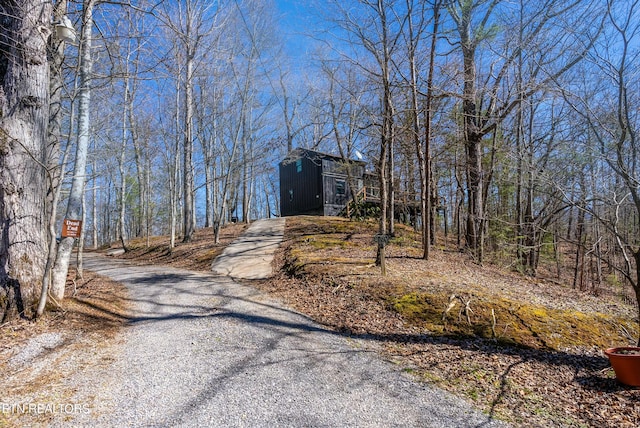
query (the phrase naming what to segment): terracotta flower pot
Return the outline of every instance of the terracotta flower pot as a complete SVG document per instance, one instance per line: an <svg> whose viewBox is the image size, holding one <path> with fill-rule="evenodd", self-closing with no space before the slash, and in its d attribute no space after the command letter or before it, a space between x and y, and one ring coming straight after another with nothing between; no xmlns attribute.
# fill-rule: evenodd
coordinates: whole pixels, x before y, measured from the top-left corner
<svg viewBox="0 0 640 428"><path fill-rule="evenodd" d="M612 367L615 372L617 380L621 383L631 386L640 386L640 347L618 347L616 348L610 348L604 351L608 357Z"/></svg>

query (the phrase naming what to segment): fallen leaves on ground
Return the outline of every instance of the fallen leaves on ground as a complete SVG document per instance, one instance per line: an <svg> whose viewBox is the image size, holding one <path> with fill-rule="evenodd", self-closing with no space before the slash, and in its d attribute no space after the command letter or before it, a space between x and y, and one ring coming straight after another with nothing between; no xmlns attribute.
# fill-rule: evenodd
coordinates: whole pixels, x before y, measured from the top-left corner
<svg viewBox="0 0 640 428"><path fill-rule="evenodd" d="M508 345L500 341L447 331L443 323L439 332L430 331L418 322L406 318L393 308L393 296L440 291L446 303L450 291L464 290L468 295L487 296L497 295L553 311L571 310L584 314L602 313L626 319L633 325L636 315L633 305L602 289L598 296L563 287L556 279L528 278L495 265L478 266L463 255L446 247L434 248L430 262L420 260L420 249L410 232L403 228L388 248L388 276L383 278L375 264L374 223L312 217L288 218L285 240L274 261L277 276L270 280L251 283L332 329L350 337L360 337L385 357L421 380L460 395L494 417L510 421L520 426L640 427L640 389L621 386L616 380L602 349L591 346L576 346L559 349ZM95 354L104 351L128 315L122 286L85 272L85 282L78 282L76 297L65 312L54 312L38 322L20 321L0 328L0 370L10 374L6 357L35 335L49 331L62 331L72 339L64 346L82 346L88 359L75 361L75 368L84 364L108 364L108 360L96 359ZM214 243L211 229L198 230L191 243L179 243L170 251L167 237L139 240L131 242L131 251L119 257L143 264L160 264L208 272L213 258L245 229L245 224L223 229L219 245ZM54 359L42 382L31 385L31 397L56 391L73 366ZM8 397L22 375L1 379L0 386ZM447 319L450 325L467 322L457 306ZM620 333L611 345L623 345ZM509 329L503 326L500 335L508 335ZM72 393L68 384L63 395ZM5 417L0 423L11 426ZM630 336L639 334L632 328Z"/></svg>
<svg viewBox="0 0 640 428"><path fill-rule="evenodd" d="M72 398L77 387L71 380L74 374L95 366L108 366L114 360L113 347L119 340L118 334L126 324L130 315L126 289L123 285L85 270L82 278L76 278L76 270L70 269L65 300L57 307L36 320L17 319L0 327L0 370L4 375L0 378L1 402L4 407L0 413L0 427L23 426L47 426L62 408L78 411L89 411L92 403L72 403ZM59 338L54 344L32 348L39 339L46 336ZM21 411L30 404L42 406L36 411ZM20 358L21 354L31 348L36 349Z"/></svg>
<svg viewBox="0 0 640 428"><path fill-rule="evenodd" d="M472 296L501 296L539 309L543 317L570 310L598 318L604 313L626 321L636 336L634 308L611 295L592 296L545 280L526 277L494 266L478 267L462 254L435 249L430 261L419 260L419 250L404 231L388 248L388 277L382 277L374 265L375 251L373 240L375 225L335 219L297 217L287 219L286 240L276 256L275 267L280 272L276 278L256 285L321 323L348 336L361 338L403 369L424 381L463 397L494 417L523 426L552 426L640 427L640 389L623 386L618 383L601 348L584 345L550 349L537 342L535 346L512 346L503 341L457 333L443 325L440 331L426 330L424 324L405 318L393 308L390 298L413 292L441 292L445 300L451 290L465 290ZM465 324L467 320L454 309L448 317L449 322ZM627 340L622 332L609 340L618 341ZM594 343L607 342L607 337L594 337ZM509 329L500 333L508 336ZM570 338L561 343L571 343Z"/></svg>

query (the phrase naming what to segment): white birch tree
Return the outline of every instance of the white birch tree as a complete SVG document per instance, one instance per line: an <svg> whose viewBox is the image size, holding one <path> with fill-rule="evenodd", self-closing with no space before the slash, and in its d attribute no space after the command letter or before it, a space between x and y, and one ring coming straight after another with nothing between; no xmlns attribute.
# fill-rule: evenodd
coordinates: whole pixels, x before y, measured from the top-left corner
<svg viewBox="0 0 640 428"><path fill-rule="evenodd" d="M82 203L86 179L86 170L90 137L90 111L92 76L92 51L93 11L97 0L85 0L83 4L83 13L80 46L80 84L78 96L78 134L73 177L70 195L68 200L65 218L72 220L83 220ZM51 296L58 301L62 300L64 296L67 274L72 250L75 238L69 237L63 237L60 242L53 272L53 277L51 287Z"/></svg>

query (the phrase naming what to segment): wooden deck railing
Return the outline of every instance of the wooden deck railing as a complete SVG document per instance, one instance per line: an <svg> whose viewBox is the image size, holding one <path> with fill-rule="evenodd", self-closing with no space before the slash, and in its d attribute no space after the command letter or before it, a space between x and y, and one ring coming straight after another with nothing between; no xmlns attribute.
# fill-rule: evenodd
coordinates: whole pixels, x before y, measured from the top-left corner
<svg viewBox="0 0 640 428"><path fill-rule="evenodd" d="M369 186L363 186L356 194L355 199L350 199L343 211L348 217L351 217L351 213L355 206L356 205L364 202L368 202L376 204L379 204L381 200L379 187ZM396 192L394 200L395 204L419 207L419 201L413 200L408 197L413 195L408 192Z"/></svg>

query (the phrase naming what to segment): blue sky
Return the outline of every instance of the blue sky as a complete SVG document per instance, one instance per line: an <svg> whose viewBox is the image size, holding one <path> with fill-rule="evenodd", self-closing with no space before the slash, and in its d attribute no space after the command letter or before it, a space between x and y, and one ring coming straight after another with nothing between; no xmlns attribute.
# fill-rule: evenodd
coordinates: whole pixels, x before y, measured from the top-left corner
<svg viewBox="0 0 640 428"><path fill-rule="evenodd" d="M314 31L316 20L315 13L310 1L290 0L276 0L276 4L282 17L281 23L281 27L287 40L289 54L295 57L303 57L313 43L308 34Z"/></svg>
<svg viewBox="0 0 640 428"><path fill-rule="evenodd" d="M305 28L305 24L308 24L309 17L311 9L307 1L285 0L276 0L276 3L283 17L282 26L285 28L291 29L291 31L303 31Z"/></svg>

